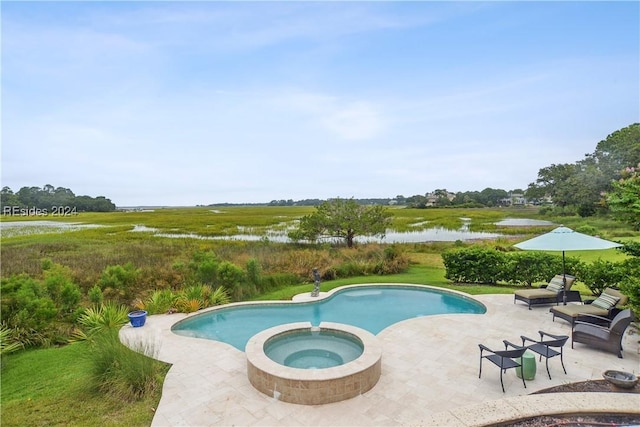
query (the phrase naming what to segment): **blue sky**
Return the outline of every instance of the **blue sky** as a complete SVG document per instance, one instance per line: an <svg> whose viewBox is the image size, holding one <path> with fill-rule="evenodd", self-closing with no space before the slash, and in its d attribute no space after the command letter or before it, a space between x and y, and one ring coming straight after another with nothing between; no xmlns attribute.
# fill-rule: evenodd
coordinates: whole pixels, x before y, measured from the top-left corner
<svg viewBox="0 0 640 427"><path fill-rule="evenodd" d="M17 191L20 187L52 185L69 188L79 195L106 196L119 206L263 202L285 199L413 196L442 188L456 192L498 188L507 190L527 188L542 167L581 160L612 132L640 120L640 2L184 2L3 2L2 6L2 185Z"/></svg>

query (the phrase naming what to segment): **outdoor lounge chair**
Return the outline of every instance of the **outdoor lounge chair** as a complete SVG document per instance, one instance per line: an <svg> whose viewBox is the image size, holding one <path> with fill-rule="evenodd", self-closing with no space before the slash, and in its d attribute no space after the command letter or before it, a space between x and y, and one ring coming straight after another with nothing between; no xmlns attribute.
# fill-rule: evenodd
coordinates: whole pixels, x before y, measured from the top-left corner
<svg viewBox="0 0 640 427"><path fill-rule="evenodd" d="M572 349L574 342L578 342L610 352L618 355L622 359L622 339L625 331L633 319L633 314L630 309L625 309L617 314L612 320L598 316L588 315L580 316L575 322L572 329ZM607 322L608 326L601 326L601 322ZM591 322L595 320L597 324Z"/></svg>
<svg viewBox="0 0 640 427"><path fill-rule="evenodd" d="M538 288L532 289L524 289L515 291L514 296L514 305L517 300L527 303L530 310L533 305L554 304L552 303L558 304L563 301L563 275L560 274L553 277L549 283ZM581 301L580 297L578 292L570 292L571 287L575 281L575 276L566 275L566 288L568 300L577 301Z"/></svg>
<svg viewBox="0 0 640 427"><path fill-rule="evenodd" d="M567 373L563 361L563 347L568 340L570 336L562 335L554 335L543 331L539 331L540 337L539 341L525 336L521 336L522 342L522 347L540 355L540 360L545 357L545 363L548 376L551 379L548 362L550 358L560 356L561 364L565 374ZM515 348L521 347L505 341L505 343ZM526 345L527 342L531 342L532 344ZM545 337L552 338L546 340Z"/></svg>
<svg viewBox="0 0 640 427"><path fill-rule="evenodd" d="M583 304L561 305L552 307L550 311L553 315L553 321L557 316L568 321L573 325L579 315L592 315L605 317L610 319L622 310L628 300L627 296L615 289L611 288L606 288L598 298L592 301L587 301Z"/></svg>
<svg viewBox="0 0 640 427"><path fill-rule="evenodd" d="M500 380L503 393L505 392L503 381L503 371L512 368L519 368L521 371L521 375L524 387L526 388L526 385L524 377L524 372L522 364L515 359L521 358L524 353L527 349L526 347L518 348L512 350L494 351L482 344L479 344L480 352L480 365L479 378L481 378L482 368L482 360L487 359L500 368ZM490 354L483 355L484 351L488 352ZM505 341L505 348L507 345L507 341Z"/></svg>

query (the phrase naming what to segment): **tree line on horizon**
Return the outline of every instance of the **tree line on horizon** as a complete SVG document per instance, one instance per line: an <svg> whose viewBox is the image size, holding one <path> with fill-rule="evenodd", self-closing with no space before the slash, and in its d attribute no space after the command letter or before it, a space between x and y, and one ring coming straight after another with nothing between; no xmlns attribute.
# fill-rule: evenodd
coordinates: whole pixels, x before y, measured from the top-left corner
<svg viewBox="0 0 640 427"><path fill-rule="evenodd" d="M549 204L553 206L554 213L561 215L578 215L585 217L609 212L613 204L633 203L624 199L607 197L622 184L633 200L633 192L636 191L637 169L640 165L640 123L634 123L611 134L597 144L593 153L586 154L584 159L568 164L553 164L539 170L536 181L529 184L526 190L518 189L510 190L487 188L481 191L449 192L445 189L440 189L420 195L405 197L401 195L391 198L353 199L360 204L393 204L416 208L439 207L493 207L509 205L515 195L522 195L529 204L538 205ZM296 201L290 200L273 200L268 204L274 206L319 206L324 200L310 199Z"/></svg>
<svg viewBox="0 0 640 427"><path fill-rule="evenodd" d="M516 195L524 197L528 204L539 205L549 204L553 213L560 215L579 215L584 217L611 212L612 204L634 203L618 198L612 199L607 197L621 185L633 196L638 168L640 164L640 123L634 123L611 134L597 144L593 153L586 154L584 158L573 163L550 165L539 170L536 181L529 184L526 190L518 189L510 190L487 188L480 191L470 191L453 193L443 189L407 197L399 195L394 198L373 198L353 199L361 205L396 205L417 208L440 207L459 207L463 208L504 206L513 204L513 199ZM117 210L115 204L105 197L76 196L70 189L46 185L42 187L22 187L16 194L8 187L1 188L0 203L4 213L7 208L51 209L62 206L76 207L77 212L85 211L104 212ZM319 206L325 201L320 199L286 200L269 201L268 206ZM206 206L266 205L263 203L215 203Z"/></svg>
<svg viewBox="0 0 640 427"><path fill-rule="evenodd" d="M66 216L75 214L79 212L110 212L116 210L116 205L103 196L93 197L84 195L76 196L70 189L62 187L56 187L48 184L43 187L23 187L15 193L6 185L0 192L0 204L2 208L2 214L8 216L41 216L49 215Z"/></svg>

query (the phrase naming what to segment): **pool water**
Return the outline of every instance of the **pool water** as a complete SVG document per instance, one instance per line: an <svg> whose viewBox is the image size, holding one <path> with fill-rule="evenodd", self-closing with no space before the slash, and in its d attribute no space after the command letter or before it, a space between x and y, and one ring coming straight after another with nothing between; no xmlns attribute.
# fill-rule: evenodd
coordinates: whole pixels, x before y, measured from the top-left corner
<svg viewBox="0 0 640 427"><path fill-rule="evenodd" d="M272 360L284 366L303 369L322 369L341 365L357 359L363 352L363 344L354 336L331 330L322 330L316 331L308 329L305 330L296 330L284 333L269 339L264 346L265 354Z"/></svg>
<svg viewBox="0 0 640 427"><path fill-rule="evenodd" d="M243 351L249 339L259 332L275 326L287 323L308 322L317 327L321 322L332 322L352 325L376 334L391 325L407 319L430 315L460 313L483 314L487 310L481 303L461 295L436 289L417 286L377 286L355 286L338 291L329 297L318 301L299 303L286 302L276 303L260 303L217 309L180 321L171 328L174 333L185 336L215 340L227 343Z"/></svg>

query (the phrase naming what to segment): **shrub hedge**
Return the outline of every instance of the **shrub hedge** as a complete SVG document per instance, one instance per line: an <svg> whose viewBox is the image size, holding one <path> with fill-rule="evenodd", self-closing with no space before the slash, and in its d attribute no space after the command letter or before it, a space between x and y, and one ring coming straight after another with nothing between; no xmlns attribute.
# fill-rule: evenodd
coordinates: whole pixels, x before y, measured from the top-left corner
<svg viewBox="0 0 640 427"><path fill-rule="evenodd" d="M517 252L503 252L489 247L474 246L466 248L459 248L448 250L441 253L446 271L444 276L451 281L463 283L495 284L499 282L517 285L524 285L529 286L535 283L548 281L555 275L563 272L562 260L558 257L542 252L529 251ZM585 267L578 258L565 257L565 263L566 273L576 276L579 271L586 271Z"/></svg>

